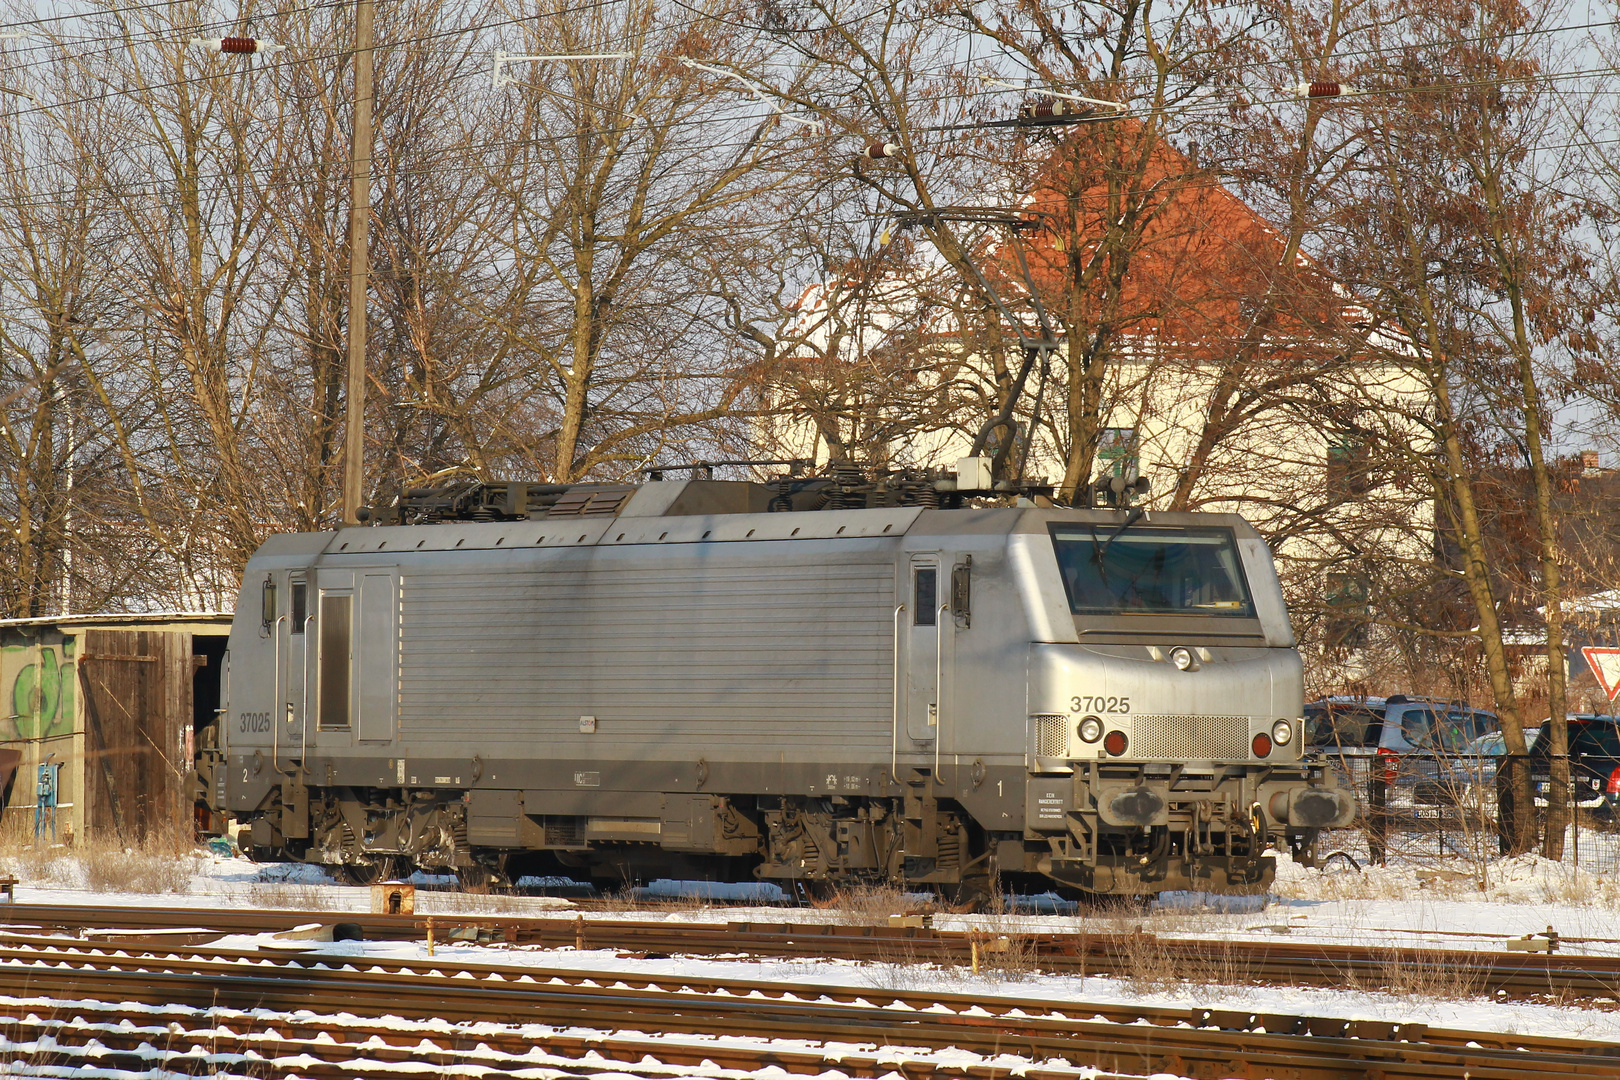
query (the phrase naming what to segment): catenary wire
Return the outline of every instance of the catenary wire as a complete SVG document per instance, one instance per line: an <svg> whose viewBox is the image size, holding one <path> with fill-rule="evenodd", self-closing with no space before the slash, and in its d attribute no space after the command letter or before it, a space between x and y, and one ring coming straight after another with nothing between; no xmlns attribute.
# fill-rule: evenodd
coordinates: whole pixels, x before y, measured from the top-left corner
<svg viewBox="0 0 1620 1080"><path fill-rule="evenodd" d="M1535 83L1548 83L1611 74L1611 69L1603 68L1560 73L1544 73L1511 78L1419 86L1383 88L1364 92L1358 97L1369 98L1429 93L1444 93L1473 88ZM617 129L619 133L639 127L666 131L679 126L700 126L710 124L735 125L748 122L741 117L731 115L719 117L689 117L666 122L646 122ZM475 143L462 147L463 152L474 153L503 150L519 145L557 145L570 141L574 136L558 136L549 138L526 138L497 142ZM1228 111L1231 107L1227 103L1213 102L1206 105L1193 104L1177 110L1177 115L1194 119L1201 115L1213 115ZM136 94L142 91L179 85L179 81L168 84L155 84L144 88L114 91L80 99L80 102ZM1244 103L1247 108L1271 105L1304 105L1290 95ZM66 106L58 103L48 106L16 110L14 117ZM711 149L737 149L752 140L710 144ZM450 82L483 75L482 71L468 71L448 76ZM198 173L197 181L224 179L232 173ZM126 149L159 149L161 142L125 144ZM943 99L968 99L987 96L983 93L942 95ZM346 157L328 159L315 163L335 167L346 163ZM912 129L924 132L941 128L956 129L961 125L919 126ZM239 73L227 72L203 76L198 81ZM70 164L70 159L58 159L50 163L61 167ZM828 138L854 137L856 133L838 133ZM1334 105L1345 106L1355 99L1338 99ZM592 3L583 9L602 7L604 3ZM1568 149L1571 144L1542 149ZM59 194L69 195L72 189L60 189ZM1620 93L1619 88L1605 93Z"/></svg>
<svg viewBox="0 0 1620 1080"><path fill-rule="evenodd" d="M1478 80L1460 85L1455 83L1426 87L1382 88L1362 95L1369 96L1452 91L1472 86L1503 85L1518 82L1547 82L1612 73L1610 69L1589 69L1570 73L1544 73L1508 79ZM50 108L61 108L88 101L103 100L109 97L136 94L186 83L239 75L238 70L208 74L167 84L156 84L125 90L111 91L49 106L17 110L14 116L36 111L48 113ZM379 51L448 36L457 36L496 27L531 21L526 18L487 24L479 27L452 29L378 45ZM462 149L473 153L508 148L523 143L537 145L567 141L571 136L561 136L550 139L529 138L498 143L473 144ZM699 125L713 123L733 125L744 122L740 117L729 116L714 118L686 118L659 125L649 124L643 126L668 128L680 125ZM1224 103L1212 102L1207 105L1192 104L1180 110L1181 115L1195 117L1201 112L1222 112L1230 107ZM935 100L976 99L998 94L1003 91L981 91L977 92L941 95ZM1289 97L1268 100L1263 99L1247 103L1247 107L1271 104L1300 104ZM713 149L735 148L746 145L746 141L710 144ZM472 77L482 73L470 71L450 75L447 82ZM609 0L559 12L591 10L605 6ZM199 174L198 181L218 179L228 174ZM1543 149L1562 149L1591 144L1587 142ZM305 62L321 58L321 54L292 61ZM71 195L71 189L59 189L57 195ZM349 50L340 50L329 55L333 57L342 55ZM334 157L323 164L336 165L339 161ZM153 149L161 144L147 143L144 148ZM50 197L42 192L35 201ZM317 5L302 10L313 10ZM929 130L926 126L916 130ZM56 164L66 164L59 159ZM1218 183L1209 186L1224 186Z"/></svg>

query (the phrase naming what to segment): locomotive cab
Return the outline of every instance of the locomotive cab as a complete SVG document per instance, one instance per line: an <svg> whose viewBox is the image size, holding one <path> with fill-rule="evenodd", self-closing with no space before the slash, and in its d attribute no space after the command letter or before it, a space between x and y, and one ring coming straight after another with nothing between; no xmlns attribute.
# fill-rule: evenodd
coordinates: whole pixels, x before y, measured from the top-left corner
<svg viewBox="0 0 1620 1080"><path fill-rule="evenodd" d="M1048 585L1041 598L1055 632L1029 647L1030 841L1048 848L1032 861L1041 873L1094 892L1139 892L1178 888L1223 891L1264 889L1274 873L1274 860L1261 853L1269 846L1286 847L1305 859L1319 830L1349 824L1355 803L1318 765L1302 761L1302 667L1268 547L1255 531L1235 515L1133 513L1047 521L1047 537L1031 536L1031 549Z"/></svg>

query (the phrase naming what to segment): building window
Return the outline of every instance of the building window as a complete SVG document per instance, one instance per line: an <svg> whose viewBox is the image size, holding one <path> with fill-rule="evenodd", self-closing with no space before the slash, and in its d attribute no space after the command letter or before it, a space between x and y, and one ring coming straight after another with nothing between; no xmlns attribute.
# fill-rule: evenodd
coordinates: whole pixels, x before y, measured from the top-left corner
<svg viewBox="0 0 1620 1080"><path fill-rule="evenodd" d="M1368 637L1368 624L1370 619L1369 586L1367 579L1360 574L1348 572L1336 572L1327 574L1325 599L1326 615L1324 639L1329 651L1348 652L1364 647Z"/></svg>
<svg viewBox="0 0 1620 1080"><path fill-rule="evenodd" d="M1139 451L1136 428L1104 428L1100 433L1097 456L1099 477L1125 476L1133 478L1139 474Z"/></svg>
<svg viewBox="0 0 1620 1080"><path fill-rule="evenodd" d="M1343 436L1329 442L1326 459L1326 493L1330 499L1339 500L1352 499L1365 494L1370 488L1370 448L1366 440L1353 436Z"/></svg>

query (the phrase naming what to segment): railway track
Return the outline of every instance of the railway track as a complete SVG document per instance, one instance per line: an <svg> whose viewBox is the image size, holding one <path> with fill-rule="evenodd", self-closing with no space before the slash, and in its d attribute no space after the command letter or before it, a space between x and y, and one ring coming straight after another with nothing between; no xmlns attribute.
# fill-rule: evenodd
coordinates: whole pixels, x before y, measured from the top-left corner
<svg viewBox="0 0 1620 1080"><path fill-rule="evenodd" d="M771 1064L794 1073L842 1072L850 1076L1005 1076L1012 1064L1034 1077L1078 1077L1087 1068L1125 1077L1165 1072L1194 1077L1236 1076L1323 1080L1611 1078L1620 1070L1620 1048L1587 1042L1297 1016L1012 999L927 991L781 985L747 980L601 973L476 963L93 942L15 936L0 944L0 1011L6 1060L32 1068L84 1059L213 1076L251 1059L256 1075L352 1075L358 1059L388 1061L391 1075L438 1075L452 1062L502 1068L540 1066L534 1055L569 1062L562 1072L603 1072L595 1062L639 1062L635 1075L660 1076L695 1067L754 1071ZM983 1059L963 1063L959 1050Z"/></svg>
<svg viewBox="0 0 1620 1080"><path fill-rule="evenodd" d="M1009 934L831 923L737 921L719 923L485 915L433 915L436 936L542 948L611 949L648 955L806 957L961 966L973 963L976 950L987 964L1086 976L1136 974L1144 964L1168 966L1186 978L1208 981L1386 989L1415 979L1468 996L1583 1003L1598 1007L1620 1007L1620 957L1407 947L1171 938L1143 934L1025 933ZM286 911L74 907L17 905L0 911L0 925L75 933L95 933L133 942L156 933L175 943L201 943L221 933L272 933L313 921L354 923L367 939L421 940L427 932L428 916L341 914Z"/></svg>

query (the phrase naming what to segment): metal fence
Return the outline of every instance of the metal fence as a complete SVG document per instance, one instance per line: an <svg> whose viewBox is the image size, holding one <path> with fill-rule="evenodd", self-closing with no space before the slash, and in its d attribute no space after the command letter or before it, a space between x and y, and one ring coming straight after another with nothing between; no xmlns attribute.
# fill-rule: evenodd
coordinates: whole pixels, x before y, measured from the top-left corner
<svg viewBox="0 0 1620 1080"><path fill-rule="evenodd" d="M1548 756L1471 754L1425 751L1397 754L1367 748L1334 749L1325 752L1327 762L1357 794L1358 814L1352 827L1371 862L1383 865L1393 853L1405 857L1486 859L1499 850L1499 821L1509 810L1499 786L1499 773L1504 790L1512 769L1547 766ZM1568 755L1571 767L1570 798L1573 858L1580 859L1581 833L1614 835L1620 828L1620 797L1582 773L1580 755ZM1533 779L1538 818L1545 817L1545 774ZM1615 844L1603 844L1601 850L1614 850Z"/></svg>

